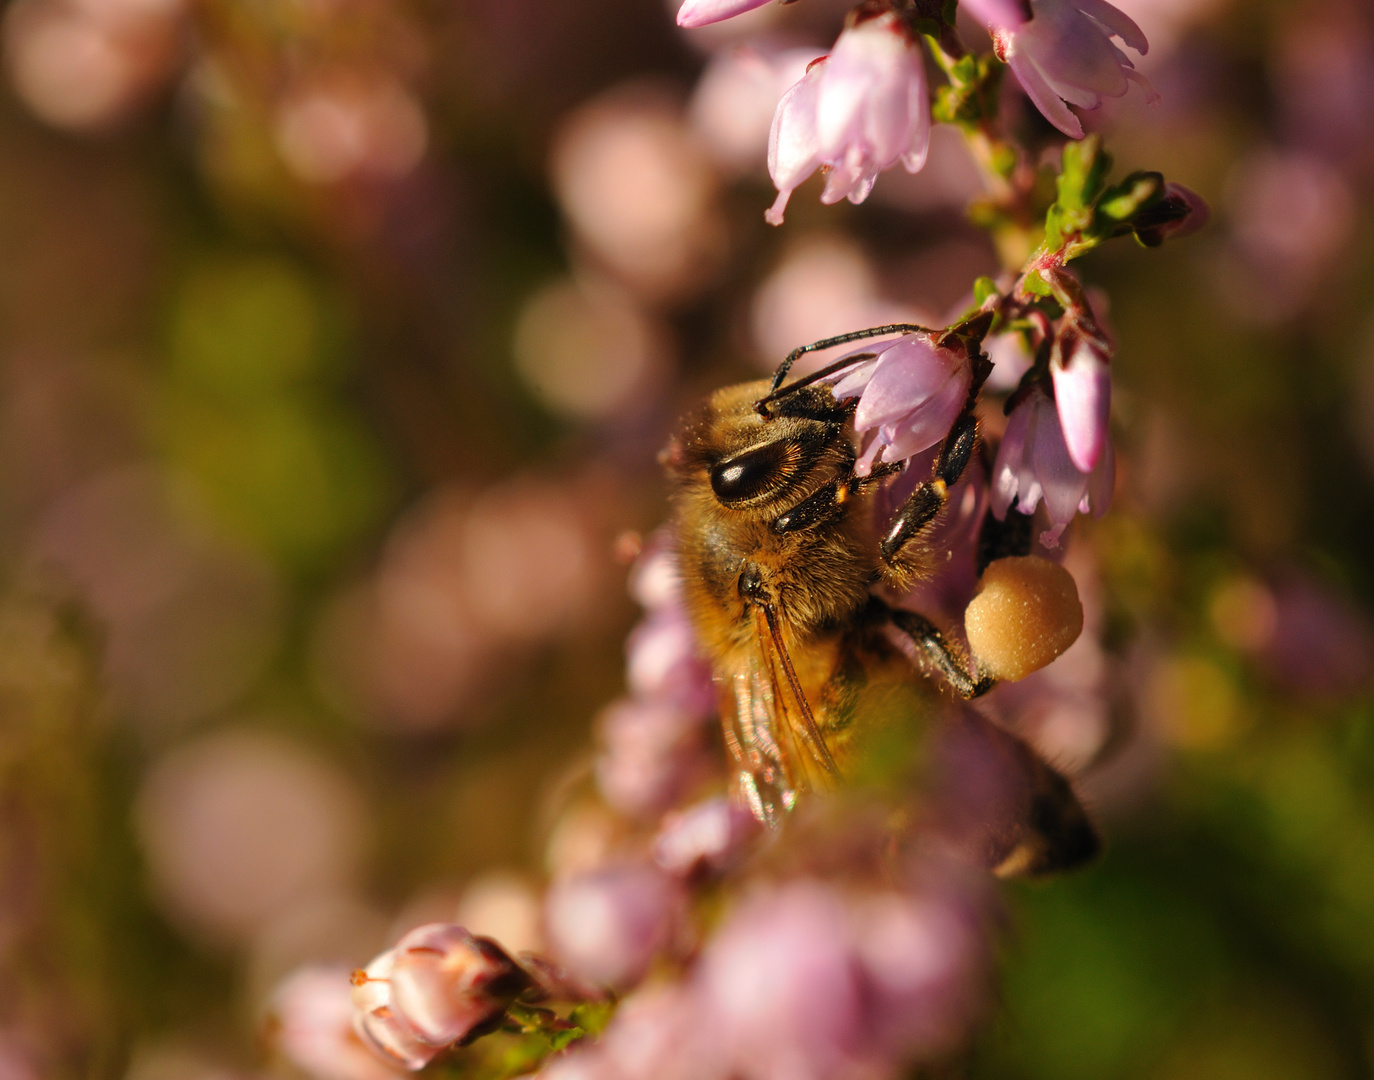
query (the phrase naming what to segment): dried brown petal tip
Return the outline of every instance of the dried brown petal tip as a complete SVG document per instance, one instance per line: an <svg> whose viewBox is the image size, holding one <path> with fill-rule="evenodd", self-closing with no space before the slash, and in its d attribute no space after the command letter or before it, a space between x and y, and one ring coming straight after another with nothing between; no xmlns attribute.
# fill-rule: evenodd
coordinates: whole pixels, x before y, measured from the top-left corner
<svg viewBox="0 0 1374 1080"><path fill-rule="evenodd" d="M1083 613L1074 579L1061 565L1036 556L1002 558L991 563L984 572L980 592L968 605L965 615L966 634L980 672L1005 681L1017 681L1053 661L1076 641L1083 627Z"/></svg>

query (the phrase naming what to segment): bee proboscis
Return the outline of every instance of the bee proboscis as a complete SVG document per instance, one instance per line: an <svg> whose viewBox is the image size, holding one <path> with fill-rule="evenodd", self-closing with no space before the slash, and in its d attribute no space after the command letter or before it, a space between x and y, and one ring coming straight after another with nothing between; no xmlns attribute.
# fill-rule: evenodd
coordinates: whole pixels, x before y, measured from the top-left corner
<svg viewBox="0 0 1374 1080"><path fill-rule="evenodd" d="M929 530L975 455L979 435L974 405L990 366L980 347L988 319L977 317L940 333L905 324L880 327L821 341L791 353L773 379L722 388L683 421L665 457L674 482L675 527L687 609L719 683L725 741L739 768L740 787L756 816L773 823L789 810L803 790L834 784L883 709L918 708L921 694L934 697L933 680L918 678L910 656L963 699L977 697L993 682L971 673L964 657L921 614L889 605L875 593L875 586L910 587L929 567ZM793 361L804 353L863 338L920 331L937 335L941 347L966 350L974 375L967 402L936 455L932 470L889 521L877 520L872 496L902 465L877 466L861 477L855 469L854 401L838 403L824 379L858 355L783 386ZM980 857L1004 874L1067 869L1095 855L1097 836L1066 780L1018 738L967 710L954 726L968 728L1019 776L1018 813L985 822L977 842Z"/></svg>

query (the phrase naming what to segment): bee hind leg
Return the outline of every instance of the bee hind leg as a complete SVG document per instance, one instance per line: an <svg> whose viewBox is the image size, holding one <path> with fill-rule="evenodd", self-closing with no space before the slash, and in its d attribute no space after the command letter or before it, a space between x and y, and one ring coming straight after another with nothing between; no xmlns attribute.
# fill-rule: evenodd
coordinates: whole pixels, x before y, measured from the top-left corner
<svg viewBox="0 0 1374 1080"><path fill-rule="evenodd" d="M995 680L988 676L976 677L970 674L967 664L950 645L932 622L916 612L890 607L875 598L874 603L881 605L889 622L908 637L925 660L940 673L954 690L966 699L978 697L990 690L995 684Z"/></svg>

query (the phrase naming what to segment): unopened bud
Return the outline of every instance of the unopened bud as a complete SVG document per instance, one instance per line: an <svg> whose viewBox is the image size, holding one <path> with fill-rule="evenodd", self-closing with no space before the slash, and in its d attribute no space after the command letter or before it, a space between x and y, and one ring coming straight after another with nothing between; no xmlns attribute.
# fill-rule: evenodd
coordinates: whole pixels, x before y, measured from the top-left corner
<svg viewBox="0 0 1374 1080"><path fill-rule="evenodd" d="M353 972L354 1028L360 1039L384 1060L412 1071L422 1069L442 1048L425 1043L415 1030L398 1012L395 1006L391 979L395 957L395 950L389 950L376 957L365 969Z"/></svg>
<svg viewBox="0 0 1374 1080"><path fill-rule="evenodd" d="M965 630L980 673L1015 682L1057 659L1078 638L1083 626L1083 612L1074 578L1061 565L1036 556L997 559L985 569L980 590L965 611Z"/></svg>
<svg viewBox="0 0 1374 1080"><path fill-rule="evenodd" d="M1159 247L1165 240L1185 237L1201 229L1209 219L1210 209L1201 196L1180 184L1172 183L1166 184L1162 197L1136 215L1132 222L1135 234L1140 243L1148 247Z"/></svg>
<svg viewBox="0 0 1374 1080"><path fill-rule="evenodd" d="M508 1009L517 996L532 984L528 974L493 941L469 934L462 926L437 922L416 928L401 938L392 951L391 998L394 1008L424 1042L443 1046L481 1034Z"/></svg>

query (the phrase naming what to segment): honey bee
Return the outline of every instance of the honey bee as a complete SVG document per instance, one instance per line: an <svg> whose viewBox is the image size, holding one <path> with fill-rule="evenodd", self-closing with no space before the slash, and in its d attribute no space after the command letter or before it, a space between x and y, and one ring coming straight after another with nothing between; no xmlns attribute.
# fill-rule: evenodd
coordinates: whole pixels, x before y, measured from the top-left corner
<svg viewBox="0 0 1374 1080"><path fill-rule="evenodd" d="M937 334L940 347L964 351L974 372L968 399L936 455L932 471L889 521L879 520L873 495L903 464L879 465L858 476L853 400L838 403L824 379L869 354L850 357L784 386L790 366L804 353L866 338L926 330L898 323L826 339L792 352L771 379L722 388L683 421L664 456L672 480L678 553L688 614L716 675L725 740L738 768L740 788L759 820L776 824L806 789L831 787L843 776L870 732L895 710L922 708L941 683L961 699L977 698L994 684L974 674L960 651L927 618L886 603L874 590L886 584L902 591L931 571L930 530L974 456L980 435L973 407L991 366L980 345L991 317L982 315ZM1004 874L1065 870L1095 856L1098 837L1067 781L1019 739L965 707L947 724L950 734L995 760L1003 778L995 806L973 807L970 843L986 864Z"/></svg>

